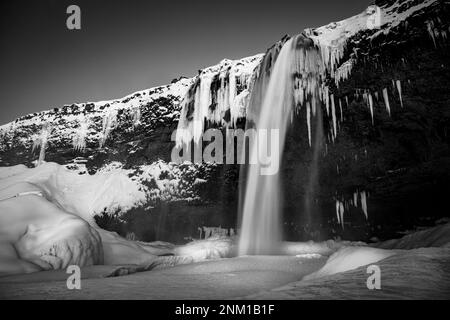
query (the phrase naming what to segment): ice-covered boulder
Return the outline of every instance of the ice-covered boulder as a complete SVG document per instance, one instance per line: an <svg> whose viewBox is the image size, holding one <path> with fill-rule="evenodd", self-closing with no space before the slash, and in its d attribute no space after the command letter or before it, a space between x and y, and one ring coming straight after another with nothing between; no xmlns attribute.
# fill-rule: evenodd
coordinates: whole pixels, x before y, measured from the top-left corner
<svg viewBox="0 0 450 320"><path fill-rule="evenodd" d="M41 270L60 269L72 264L80 266L99 264L103 263L103 249L99 233L85 221L74 215L65 212L47 199L47 195L44 190L33 184L25 182L20 182L7 187L0 190L0 274L23 273Z"/></svg>

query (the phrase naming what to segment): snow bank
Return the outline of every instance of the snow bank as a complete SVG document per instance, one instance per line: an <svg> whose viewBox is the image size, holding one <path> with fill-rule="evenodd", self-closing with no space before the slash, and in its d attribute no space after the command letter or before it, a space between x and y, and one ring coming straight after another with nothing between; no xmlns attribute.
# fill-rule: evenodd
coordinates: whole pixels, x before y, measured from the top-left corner
<svg viewBox="0 0 450 320"><path fill-rule="evenodd" d="M28 182L37 186L43 190L50 200L66 211L75 214L91 224L95 227L94 215L106 211L111 212L119 208L125 210L130 209L138 203L145 201L145 193L139 189L139 184L131 180L128 176L127 171L117 168L114 170L97 172L95 175L81 175L55 163L45 163L38 167L30 169L19 166L13 167L9 170L5 168L0 169L0 188L5 188L20 182Z"/></svg>
<svg viewBox="0 0 450 320"><path fill-rule="evenodd" d="M315 279L355 269L359 267L371 264L377 262L395 254L394 251L385 250L367 247L344 247L337 251L337 252L330 256L325 265L318 271L304 277L304 280L308 280Z"/></svg>

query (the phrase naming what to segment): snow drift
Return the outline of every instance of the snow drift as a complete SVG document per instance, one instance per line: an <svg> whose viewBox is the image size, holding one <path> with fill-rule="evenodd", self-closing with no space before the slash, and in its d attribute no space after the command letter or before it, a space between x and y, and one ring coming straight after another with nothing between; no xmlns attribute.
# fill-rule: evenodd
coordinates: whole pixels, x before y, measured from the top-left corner
<svg viewBox="0 0 450 320"><path fill-rule="evenodd" d="M309 280L331 275L355 269L361 266L368 265L377 262L395 254L394 251L365 247L344 247L329 257L325 265L318 271L304 277L304 280Z"/></svg>

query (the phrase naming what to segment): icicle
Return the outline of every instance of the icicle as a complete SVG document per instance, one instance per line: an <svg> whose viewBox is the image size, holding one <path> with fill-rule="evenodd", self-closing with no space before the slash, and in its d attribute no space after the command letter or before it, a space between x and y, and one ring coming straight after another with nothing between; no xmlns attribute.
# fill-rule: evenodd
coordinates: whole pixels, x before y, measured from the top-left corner
<svg viewBox="0 0 450 320"><path fill-rule="evenodd" d="M337 136L337 131L336 116L335 105L334 96L332 93L330 97L331 101L331 108L332 116L333 126L334 138L338 137Z"/></svg>
<svg viewBox="0 0 450 320"><path fill-rule="evenodd" d="M368 98L370 113L371 113L371 117L372 125L374 125L374 118L373 103L373 99L371 94L370 93Z"/></svg>
<svg viewBox="0 0 450 320"><path fill-rule="evenodd" d="M436 37L435 39L434 30L434 24L432 20L430 21L425 22L427 23L427 30L430 36L431 37L434 44L435 48L437 48Z"/></svg>
<svg viewBox="0 0 450 320"><path fill-rule="evenodd" d="M245 89L235 97L234 101L230 109L231 117L231 122L234 128L236 128L239 117L244 117L245 115L246 107L247 107L250 96L249 90Z"/></svg>
<svg viewBox="0 0 450 320"><path fill-rule="evenodd" d="M340 219L342 227L343 230L344 228L344 206L342 202L339 202L339 203Z"/></svg>
<svg viewBox="0 0 450 320"><path fill-rule="evenodd" d="M112 107L109 107L103 118L102 128L102 132L100 140L100 147L104 146L111 132L115 127L117 123L117 109L113 109Z"/></svg>
<svg viewBox="0 0 450 320"><path fill-rule="evenodd" d="M400 80L397 80L396 83L396 85L398 92L400 100L401 106L403 109L402 91L401 84Z"/></svg>
<svg viewBox="0 0 450 320"><path fill-rule="evenodd" d="M131 112L132 112L132 116L133 128L137 128L141 123L140 118L141 120L141 112L139 104L134 106L133 105Z"/></svg>
<svg viewBox="0 0 450 320"><path fill-rule="evenodd" d="M353 193L353 202L355 207L359 206L358 205L358 193L357 191Z"/></svg>
<svg viewBox="0 0 450 320"><path fill-rule="evenodd" d="M391 116L391 113L389 101L388 92L386 88L384 88L383 91L384 102L385 102L387 113L388 111L389 116Z"/></svg>
<svg viewBox="0 0 450 320"><path fill-rule="evenodd" d="M308 138L310 147L312 146L311 139L311 109L309 101L308 103L307 101L306 106L307 122L308 134Z"/></svg>
<svg viewBox="0 0 450 320"><path fill-rule="evenodd" d="M346 105L348 108L349 104L348 96L345 96Z"/></svg>
<svg viewBox="0 0 450 320"><path fill-rule="evenodd" d="M344 63L335 71L335 75L334 75L336 87L339 88L339 83L342 81L347 80L351 73L353 66L353 59L350 59Z"/></svg>
<svg viewBox="0 0 450 320"><path fill-rule="evenodd" d="M339 224L341 224L340 213L340 207L339 202L340 201L336 200L336 213L337 219Z"/></svg>
<svg viewBox="0 0 450 320"><path fill-rule="evenodd" d="M343 114L342 103L340 98L339 100L340 114L340 118L342 123L344 121Z"/></svg>
<svg viewBox="0 0 450 320"><path fill-rule="evenodd" d="M78 151L84 152L86 148L86 140L89 130L89 122L86 117L84 118L79 120L79 128L75 131L72 144L74 149Z"/></svg>
<svg viewBox="0 0 450 320"><path fill-rule="evenodd" d="M317 108L315 95L314 94L311 98L312 114L314 117L316 114L316 108Z"/></svg>
<svg viewBox="0 0 450 320"><path fill-rule="evenodd" d="M375 93L375 97L378 102L379 100L379 94L377 90Z"/></svg>
<svg viewBox="0 0 450 320"><path fill-rule="evenodd" d="M364 191L362 191L360 195L361 195L361 203L362 209L366 218L367 221L368 218L367 205L366 196L366 192Z"/></svg>
<svg viewBox="0 0 450 320"><path fill-rule="evenodd" d="M236 89L236 84L237 86L235 72L235 68L234 64L232 64L230 69L228 79L229 77L229 97L228 97L230 112L236 112L236 109L234 105L237 90ZM239 114L237 114L232 115L233 120L234 119L238 118Z"/></svg>

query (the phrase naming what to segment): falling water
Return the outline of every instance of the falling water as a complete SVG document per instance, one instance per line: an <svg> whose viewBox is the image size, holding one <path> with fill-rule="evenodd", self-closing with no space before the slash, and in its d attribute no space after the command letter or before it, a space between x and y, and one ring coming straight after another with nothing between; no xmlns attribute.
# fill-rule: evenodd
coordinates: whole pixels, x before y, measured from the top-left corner
<svg viewBox="0 0 450 320"><path fill-rule="evenodd" d="M301 34L284 43L281 49L279 43L267 53L260 67L259 73L253 86L248 115L248 126L253 126L257 129L278 130L279 136L279 144L276 148L270 146L270 153L272 157L278 157L278 163L281 163L282 153L289 122L294 106L298 108L305 104L311 108L307 108L308 116L316 115L316 102L321 95L320 88L320 81L324 66L318 51L313 45L312 41ZM241 224L239 248L239 255L252 254L274 254L278 252L281 239L280 206L280 178L278 173L271 175L261 175L262 164L258 160L256 164L252 164L248 166L243 205L241 209ZM259 140L250 147L250 159L254 159L255 155L267 154L267 144Z"/></svg>

